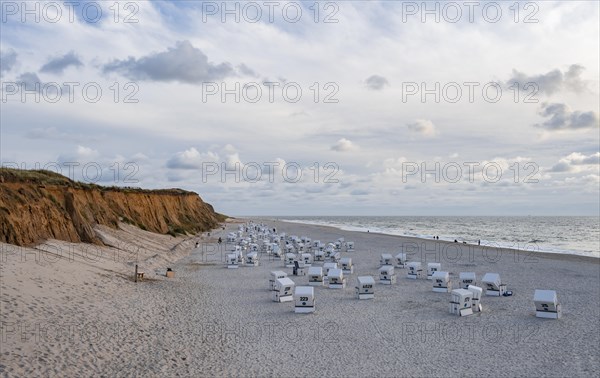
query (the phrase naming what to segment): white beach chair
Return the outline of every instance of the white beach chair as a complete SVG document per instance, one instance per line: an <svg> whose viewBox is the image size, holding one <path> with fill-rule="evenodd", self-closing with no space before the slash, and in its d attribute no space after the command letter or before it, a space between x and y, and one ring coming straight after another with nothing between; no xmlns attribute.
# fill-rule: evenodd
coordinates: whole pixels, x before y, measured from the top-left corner
<svg viewBox="0 0 600 378"><path fill-rule="evenodd" d="M403 268L406 266L407 258L406 253L398 253L395 257L395 266L399 268Z"/></svg>
<svg viewBox="0 0 600 378"><path fill-rule="evenodd" d="M496 273L486 273L482 279L482 283L485 287L486 291L486 295L491 296L503 296L506 292L506 284L503 284L500 278L500 275Z"/></svg>
<svg viewBox="0 0 600 378"><path fill-rule="evenodd" d="M534 293L534 302L536 309L536 317L542 318L557 319L561 318L562 312L561 305L558 303L556 291L550 290L538 290L536 289Z"/></svg>
<svg viewBox="0 0 600 378"><path fill-rule="evenodd" d="M299 286L295 288L295 292L294 296L295 300L295 313L311 313L315 312L315 303L314 288L310 286Z"/></svg>
<svg viewBox="0 0 600 378"><path fill-rule="evenodd" d="M238 262L238 255L233 253L226 255L227 267L227 268L232 269L237 269L239 265Z"/></svg>
<svg viewBox="0 0 600 378"><path fill-rule="evenodd" d="M475 285L476 283L476 273L472 272L461 272L459 275L460 284L460 288L467 289L469 285Z"/></svg>
<svg viewBox="0 0 600 378"><path fill-rule="evenodd" d="M380 265L390 265L390 267L393 263L393 258L391 254L383 253L385 254L381 254L380 263Z"/></svg>
<svg viewBox="0 0 600 378"><path fill-rule="evenodd" d="M422 271L421 262L408 262L407 265L408 268L407 273L407 278L414 279L418 279L422 277Z"/></svg>
<svg viewBox="0 0 600 378"><path fill-rule="evenodd" d="M287 273L286 273L282 271L272 271L270 272L269 285L269 290L272 291L275 289L275 282L276 280L281 278L285 278L288 276Z"/></svg>
<svg viewBox="0 0 600 378"><path fill-rule="evenodd" d="M428 263L427 266L427 279L430 280L433 278L433 274L436 272L441 270L441 264L439 263Z"/></svg>
<svg viewBox="0 0 600 378"><path fill-rule="evenodd" d="M358 276L357 279L356 294L358 299L374 299L374 291L375 281L372 276Z"/></svg>
<svg viewBox="0 0 600 378"><path fill-rule="evenodd" d="M323 286L324 282L323 281L323 268L321 267L310 267L308 270L308 276L309 282L307 283L311 286Z"/></svg>
<svg viewBox="0 0 600 378"><path fill-rule="evenodd" d="M379 280L381 284L390 285L396 283L396 276L395 271L393 266L389 265L385 265L381 267L380 267L378 271L379 271Z"/></svg>
<svg viewBox="0 0 600 378"><path fill-rule="evenodd" d="M443 292L448 293L451 289L451 284L449 274L448 272L437 271L432 274L433 286L433 292Z"/></svg>
<svg viewBox="0 0 600 378"><path fill-rule="evenodd" d="M450 312L452 314L462 316L473 315L472 306L472 292L468 290L462 289L456 289L451 291Z"/></svg>
<svg viewBox="0 0 600 378"><path fill-rule="evenodd" d="M343 271L340 269L334 268L336 269L329 269L327 276L328 278L328 287L334 289L341 289L345 288L346 284L346 280L344 276Z"/></svg>
<svg viewBox="0 0 600 378"><path fill-rule="evenodd" d="M348 257L344 257L339 260L339 263L345 275L348 275L353 273L354 269L352 258Z"/></svg>
<svg viewBox="0 0 600 378"><path fill-rule="evenodd" d="M480 287L472 285L469 285L467 289L468 290L472 292L472 309L474 313L477 312L481 312L482 310L482 306L480 302L482 297L483 289Z"/></svg>
<svg viewBox="0 0 600 378"><path fill-rule="evenodd" d="M283 278L278 278L275 282L274 290L271 292L272 300L276 302L286 302L293 301L293 292L295 284L290 278L287 277Z"/></svg>

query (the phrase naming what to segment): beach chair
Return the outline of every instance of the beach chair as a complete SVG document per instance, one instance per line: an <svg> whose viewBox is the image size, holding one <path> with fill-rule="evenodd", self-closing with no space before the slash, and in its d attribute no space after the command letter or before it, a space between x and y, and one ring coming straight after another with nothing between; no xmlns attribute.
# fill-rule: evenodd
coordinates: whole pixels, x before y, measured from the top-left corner
<svg viewBox="0 0 600 378"><path fill-rule="evenodd" d="M308 276L309 280L308 284L311 286L323 286L324 282L323 277L323 268L321 267L310 267L308 270Z"/></svg>
<svg viewBox="0 0 600 378"><path fill-rule="evenodd" d="M284 278L280 278L275 281L275 285L274 289L271 293L272 300L276 302L286 302L293 301L293 292L295 284L290 278L286 277Z"/></svg>
<svg viewBox="0 0 600 378"><path fill-rule="evenodd" d="M407 274L407 278L414 279L418 279L422 277L422 271L421 262L408 262L407 265L408 269Z"/></svg>
<svg viewBox="0 0 600 378"><path fill-rule="evenodd" d="M451 289L451 284L449 274L448 272L437 271L432 274L433 286L433 292L443 292L448 293Z"/></svg>
<svg viewBox="0 0 600 378"><path fill-rule="evenodd" d="M305 266L303 261L296 261L298 260L294 261L293 274L293 275L297 276L306 275L306 273L307 267Z"/></svg>
<svg viewBox="0 0 600 378"><path fill-rule="evenodd" d="M303 261L305 265L306 266L310 267L311 266L313 262L313 258L312 254L308 253L303 253L301 256Z"/></svg>
<svg viewBox="0 0 600 378"><path fill-rule="evenodd" d="M477 286L471 285L469 285L467 289L468 290L472 292L472 310L474 313L477 312L481 312L482 310L482 306L480 302L482 296L483 290L482 288Z"/></svg>
<svg viewBox="0 0 600 378"><path fill-rule="evenodd" d="M258 252L251 252L247 254L246 263L247 266L258 266L259 264L259 257Z"/></svg>
<svg viewBox="0 0 600 378"><path fill-rule="evenodd" d="M391 254L390 254L384 253L386 254L381 254L380 263L380 265L390 265L390 267L393 263L393 258Z"/></svg>
<svg viewBox="0 0 600 378"><path fill-rule="evenodd" d="M372 276L358 276L357 279L356 294L358 299L374 299L374 291L375 281Z"/></svg>
<svg viewBox="0 0 600 378"><path fill-rule="evenodd" d="M295 297L295 313L311 313L315 312L315 303L314 288L310 286L299 286L295 288L294 299Z"/></svg>
<svg viewBox="0 0 600 378"><path fill-rule="evenodd" d="M379 280L381 284L390 285L394 284L396 281L396 276L395 271L393 266L389 265L385 265L381 267L380 267L378 271L379 271Z"/></svg>
<svg viewBox="0 0 600 378"><path fill-rule="evenodd" d="M317 249L314 253L314 261L324 261L325 253L323 250Z"/></svg>
<svg viewBox="0 0 600 378"><path fill-rule="evenodd" d="M460 288L467 289L469 285L475 285L476 283L476 274L473 272L461 272L459 275L460 284Z"/></svg>
<svg viewBox="0 0 600 378"><path fill-rule="evenodd" d="M339 263L345 275L348 275L353 273L354 268L352 260L352 258L348 257L344 257L339 260Z"/></svg>
<svg viewBox="0 0 600 378"><path fill-rule="evenodd" d="M282 271L272 271L270 272L269 285L269 290L272 291L275 289L275 284L276 280L281 278L285 278L288 276L287 273L286 273Z"/></svg>
<svg viewBox="0 0 600 378"><path fill-rule="evenodd" d="M472 292L468 290L462 289L456 289L451 291L450 313L461 316L467 316L473 314L472 307Z"/></svg>
<svg viewBox="0 0 600 378"><path fill-rule="evenodd" d="M433 279L433 274L436 272L441 270L441 264L439 263L428 263L427 266L427 279L429 280Z"/></svg>
<svg viewBox="0 0 600 378"><path fill-rule="evenodd" d="M332 268L334 269L329 269L327 276L328 278L328 287L334 289L341 289L345 288L346 284L346 280L345 278L342 270L337 268Z"/></svg>
<svg viewBox="0 0 600 378"><path fill-rule="evenodd" d="M346 242L346 251L349 252L354 252L355 248L355 243L353 241L350 241Z"/></svg>
<svg viewBox="0 0 600 378"><path fill-rule="evenodd" d="M406 253L398 253L395 257L395 266L399 268L403 268L406 266L407 258Z"/></svg>
<svg viewBox="0 0 600 378"><path fill-rule="evenodd" d="M296 261L296 255L292 253L286 253L284 263L285 267L289 268L293 268L295 266L294 262Z"/></svg>
<svg viewBox="0 0 600 378"><path fill-rule="evenodd" d="M238 262L238 255L234 253L231 253L226 255L226 263L227 268L232 269L237 269L239 265Z"/></svg>
<svg viewBox="0 0 600 378"><path fill-rule="evenodd" d="M495 273L486 273L482 279L482 283L486 290L486 295L491 296L503 296L507 292L506 287L507 285L502 283L501 279L499 274Z"/></svg>
<svg viewBox="0 0 600 378"><path fill-rule="evenodd" d="M536 317L542 318L557 319L561 318L562 314L561 305L558 303L556 291L550 290L535 290L534 295L534 302L536 310Z"/></svg>

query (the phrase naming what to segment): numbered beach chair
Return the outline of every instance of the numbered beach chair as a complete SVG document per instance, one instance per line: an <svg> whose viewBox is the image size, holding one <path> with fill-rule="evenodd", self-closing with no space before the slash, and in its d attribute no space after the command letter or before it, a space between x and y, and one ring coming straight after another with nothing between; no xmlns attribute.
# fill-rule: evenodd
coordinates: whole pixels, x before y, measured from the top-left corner
<svg viewBox="0 0 600 378"><path fill-rule="evenodd" d="M332 262L339 262L341 257L341 253L339 252L333 252L335 253L331 254L330 259Z"/></svg>
<svg viewBox="0 0 600 378"><path fill-rule="evenodd" d="M433 286L433 292L441 292L448 293L451 289L451 284L449 274L448 272L437 271L432 274Z"/></svg>
<svg viewBox="0 0 600 378"><path fill-rule="evenodd" d="M380 261L380 265L393 265L393 258L391 254L383 253L385 254L381 254Z"/></svg>
<svg viewBox="0 0 600 378"><path fill-rule="evenodd" d="M285 278L288 276L287 273L286 273L282 271L272 271L270 272L269 285L269 290L272 291L275 289L275 284L276 280L281 278Z"/></svg>
<svg viewBox="0 0 600 378"><path fill-rule="evenodd" d="M293 268L295 266L294 261L296 261L296 255L292 253L286 253L284 263L285 267L289 268Z"/></svg>
<svg viewBox="0 0 600 378"><path fill-rule="evenodd" d="M461 272L459 275L460 284L460 288L467 289L469 285L475 285L476 283L476 274L473 272Z"/></svg>
<svg viewBox="0 0 600 378"><path fill-rule="evenodd" d="M342 270L337 268L333 268L335 269L329 269L329 271L327 275L328 279L328 287L334 289L341 289L345 288L346 284L346 280L345 278Z"/></svg>
<svg viewBox="0 0 600 378"><path fill-rule="evenodd" d="M309 280L308 284L311 286L323 286L324 282L323 277L323 268L321 267L310 267L308 270L308 276Z"/></svg>
<svg viewBox="0 0 600 378"><path fill-rule="evenodd" d="M353 273L354 268L352 260L352 258L348 257L344 257L339 260L339 263L345 275L348 275Z"/></svg>
<svg viewBox="0 0 600 378"><path fill-rule="evenodd" d="M389 265L385 265L379 268L379 281L381 284L390 285L394 284L396 281L396 276L395 271L393 266Z"/></svg>
<svg viewBox="0 0 600 378"><path fill-rule="evenodd" d="M451 291L451 299L449 309L450 307L450 313L461 316L467 316L473 314L472 307L472 292L468 290L462 289L456 289Z"/></svg>
<svg viewBox="0 0 600 378"><path fill-rule="evenodd" d="M239 265L238 262L238 255L234 253L231 253L226 255L227 268L232 269L237 269Z"/></svg>
<svg viewBox="0 0 600 378"><path fill-rule="evenodd" d="M480 312L482 311L481 298L483 293L483 289L480 287L472 285L469 285L467 289L468 290L472 292L472 309L474 313L476 312Z"/></svg>
<svg viewBox="0 0 600 378"><path fill-rule="evenodd" d="M418 279L422 277L422 269L421 262L408 262L407 265L408 268L407 273L407 278L412 279Z"/></svg>
<svg viewBox="0 0 600 378"><path fill-rule="evenodd" d="M246 261L246 265L249 266L258 266L259 264L259 257L258 252L251 252L247 254Z"/></svg>
<svg viewBox="0 0 600 378"><path fill-rule="evenodd" d="M333 243L330 243L326 246L325 251L325 258L329 259L335 252L335 247Z"/></svg>
<svg viewBox="0 0 600 378"><path fill-rule="evenodd" d="M338 268L338 264L333 262L327 262L323 264L323 272L326 277L331 269L336 269Z"/></svg>
<svg viewBox="0 0 600 378"><path fill-rule="evenodd" d="M353 241L350 241L346 242L346 251L349 252L354 252L355 248L355 243Z"/></svg>
<svg viewBox="0 0 600 378"><path fill-rule="evenodd" d="M407 258L406 253L398 253L395 257L395 266L398 268L403 268L405 267L407 262Z"/></svg>
<svg viewBox="0 0 600 378"><path fill-rule="evenodd" d="M506 292L506 286L508 285L502 283L501 279L499 274L495 273L486 273L482 279L482 283L486 290L486 295L491 296L503 296Z"/></svg>
<svg viewBox="0 0 600 378"><path fill-rule="evenodd" d="M316 249L314 253L314 261L324 261L325 256L325 252L324 251L320 249Z"/></svg>
<svg viewBox="0 0 600 378"><path fill-rule="evenodd" d="M311 313L315 312L315 303L314 288L310 286L299 286L295 288L295 292L294 296L295 300L295 313Z"/></svg>
<svg viewBox="0 0 600 378"><path fill-rule="evenodd" d="M306 267L303 261L299 261L295 260L294 262L293 273L294 276L301 276L306 275L307 269L309 267Z"/></svg>
<svg viewBox="0 0 600 378"><path fill-rule="evenodd" d="M271 293L273 301L278 302L286 302L293 301L293 292L295 284L290 278L286 277L284 278L280 278L275 281L274 289Z"/></svg>
<svg viewBox="0 0 600 378"><path fill-rule="evenodd" d="M428 263L427 266L427 279L429 280L433 279L433 274L436 272L441 270L441 264L439 263Z"/></svg>
<svg viewBox="0 0 600 378"><path fill-rule="evenodd" d="M301 256L305 266L309 267L311 266L313 262L313 258L312 254L308 253L303 253Z"/></svg>
<svg viewBox="0 0 600 378"><path fill-rule="evenodd" d="M358 276L357 279L356 294L358 299L374 299L374 291L375 281L372 276Z"/></svg>
<svg viewBox="0 0 600 378"><path fill-rule="evenodd" d="M556 291L550 290L535 290L534 295L534 302L536 310L536 317L542 318L557 319L561 318L562 314L561 305L558 303Z"/></svg>

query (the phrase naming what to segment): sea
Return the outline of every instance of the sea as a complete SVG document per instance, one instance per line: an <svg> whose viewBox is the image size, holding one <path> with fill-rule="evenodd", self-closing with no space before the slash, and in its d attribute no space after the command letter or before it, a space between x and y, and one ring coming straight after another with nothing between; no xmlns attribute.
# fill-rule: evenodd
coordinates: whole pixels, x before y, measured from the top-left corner
<svg viewBox="0 0 600 378"><path fill-rule="evenodd" d="M331 226L342 230L372 232L428 239L438 236L440 240L464 242L471 244L477 244L479 240L484 245L532 251L590 256L600 258L600 217L586 216L480 216L464 217L442 216L279 216L267 218L282 221L307 224Z"/></svg>

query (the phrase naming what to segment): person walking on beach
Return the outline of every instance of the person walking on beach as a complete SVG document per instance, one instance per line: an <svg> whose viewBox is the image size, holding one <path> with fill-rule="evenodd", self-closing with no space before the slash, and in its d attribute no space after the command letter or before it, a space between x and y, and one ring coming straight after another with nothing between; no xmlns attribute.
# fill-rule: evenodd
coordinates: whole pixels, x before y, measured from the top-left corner
<svg viewBox="0 0 600 378"><path fill-rule="evenodd" d="M220 236L218 239L218 244L221 244L222 243L222 239Z"/></svg>
<svg viewBox="0 0 600 378"><path fill-rule="evenodd" d="M478 245L481 245L481 240L478 240Z"/></svg>

